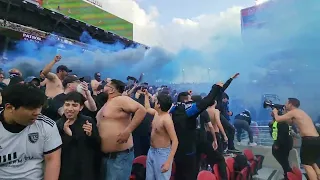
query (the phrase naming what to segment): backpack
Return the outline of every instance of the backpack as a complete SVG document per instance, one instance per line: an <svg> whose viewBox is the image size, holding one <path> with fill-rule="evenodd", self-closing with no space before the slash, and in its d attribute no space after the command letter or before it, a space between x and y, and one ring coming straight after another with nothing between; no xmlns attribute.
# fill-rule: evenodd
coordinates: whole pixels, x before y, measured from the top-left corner
<svg viewBox="0 0 320 180"><path fill-rule="evenodd" d="M248 160L245 155L241 154L239 156L238 154L235 158L234 156L235 163L234 164L234 171L237 173L238 173L242 170L247 167L249 168L249 172L250 172L250 164ZM249 174L247 178L251 176L250 173ZM237 176L237 174L235 175Z"/></svg>
<svg viewBox="0 0 320 180"><path fill-rule="evenodd" d="M146 178L146 169L143 165L138 163L134 163L132 167L132 169L131 174L135 176L135 180L145 180Z"/></svg>

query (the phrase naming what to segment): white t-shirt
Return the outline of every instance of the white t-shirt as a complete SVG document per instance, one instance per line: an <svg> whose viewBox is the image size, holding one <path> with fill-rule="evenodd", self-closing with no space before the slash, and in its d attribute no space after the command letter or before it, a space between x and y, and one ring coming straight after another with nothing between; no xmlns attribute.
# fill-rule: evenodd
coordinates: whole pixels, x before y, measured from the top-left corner
<svg viewBox="0 0 320 180"><path fill-rule="evenodd" d="M47 117L43 115L39 115L37 119L33 124L28 126L21 131L17 133L10 132L4 127L3 120L3 116L1 111L0 118L0 180L38 180L43 179L44 173L44 155L53 152L58 149L59 149L62 143L57 127L54 121Z"/></svg>

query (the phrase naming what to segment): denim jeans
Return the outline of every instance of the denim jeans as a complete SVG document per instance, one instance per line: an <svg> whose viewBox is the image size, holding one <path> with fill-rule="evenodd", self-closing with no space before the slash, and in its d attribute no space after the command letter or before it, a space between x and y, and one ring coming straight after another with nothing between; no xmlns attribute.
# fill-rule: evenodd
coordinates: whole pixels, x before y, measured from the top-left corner
<svg viewBox="0 0 320 180"><path fill-rule="evenodd" d="M171 176L172 164L171 164L169 169L167 172L163 173L161 172L161 168L162 166L167 160L171 150L171 147L165 148L156 148L150 147L149 152L148 150L146 173L146 180L169 180Z"/></svg>
<svg viewBox="0 0 320 180"><path fill-rule="evenodd" d="M105 157L103 157L102 170L103 171L102 173L104 174L102 180L128 180L130 177L132 168L132 164L134 159L134 151L132 151L128 153L126 152L119 152L121 153L117 154L117 157L113 159Z"/></svg>

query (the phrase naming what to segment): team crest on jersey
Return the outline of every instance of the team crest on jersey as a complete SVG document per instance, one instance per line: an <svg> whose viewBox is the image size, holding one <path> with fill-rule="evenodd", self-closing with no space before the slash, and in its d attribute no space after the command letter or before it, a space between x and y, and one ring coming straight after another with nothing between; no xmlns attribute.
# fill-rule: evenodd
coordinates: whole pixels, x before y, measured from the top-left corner
<svg viewBox="0 0 320 180"><path fill-rule="evenodd" d="M39 137L39 133L37 132L35 133L30 133L28 134L28 138L31 143L36 143L38 141Z"/></svg>

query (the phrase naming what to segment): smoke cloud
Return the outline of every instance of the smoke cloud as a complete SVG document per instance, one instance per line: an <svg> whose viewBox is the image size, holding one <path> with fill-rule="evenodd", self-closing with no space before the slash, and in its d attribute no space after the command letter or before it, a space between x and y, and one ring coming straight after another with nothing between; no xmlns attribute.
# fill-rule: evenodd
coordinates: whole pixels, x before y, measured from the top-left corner
<svg viewBox="0 0 320 180"><path fill-rule="evenodd" d="M124 79L129 75L138 77L141 72L145 73L145 80L150 83L160 80L166 83L177 82L209 82L224 81L236 72L240 72L241 77L232 83L228 91L232 99L242 99L245 107L255 107L259 109L261 105L261 96L267 93L280 95L282 104L289 97L296 97L301 100L302 107L314 117L318 116L317 103L319 99L318 82L320 62L317 58L320 54L320 17L318 13L320 9L320 2L316 0L303 1L299 0L280 0L272 3L261 13L256 14L258 21L266 22L264 26L247 30L241 34L240 21L237 33L228 29L215 35L210 40L211 44L201 52L187 48L175 53L168 52L159 47L153 47L146 51L143 47L137 47L125 48L120 42L112 45L105 45L91 38L88 34L84 33L80 39L90 45L89 51L84 51L79 47L69 47L60 51L62 44L54 43L52 38L40 45L32 42L19 42L15 51L8 52L8 56L11 61L3 66L5 70L16 66L26 74L37 74L48 62L52 60L55 54L60 53L63 58L57 65L63 64L67 66L79 75L91 75L95 72L101 72L103 76L113 78ZM207 89L195 89L201 93Z"/></svg>

